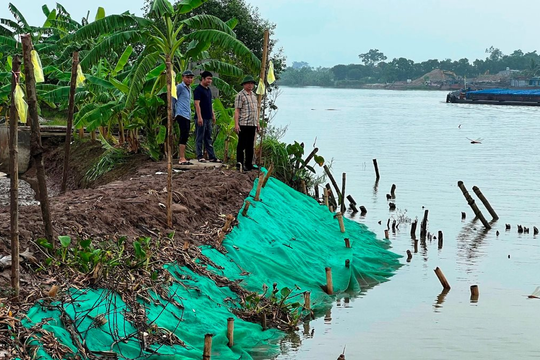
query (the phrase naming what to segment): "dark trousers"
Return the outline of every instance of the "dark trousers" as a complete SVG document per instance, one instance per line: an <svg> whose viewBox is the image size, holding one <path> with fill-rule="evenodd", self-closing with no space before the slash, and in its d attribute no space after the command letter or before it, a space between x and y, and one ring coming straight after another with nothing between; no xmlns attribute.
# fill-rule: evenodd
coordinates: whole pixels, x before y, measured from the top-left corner
<svg viewBox="0 0 540 360"><path fill-rule="evenodd" d="M240 131L238 135L237 156L237 163L241 163L245 170L252 170L253 166L254 144L255 134L257 127L255 126L240 126Z"/></svg>
<svg viewBox="0 0 540 360"><path fill-rule="evenodd" d="M205 119L202 126L199 126L196 120L196 153L198 160L203 158L203 144L204 142L204 147L207 151L209 160L216 159L212 142L212 125L213 119Z"/></svg>

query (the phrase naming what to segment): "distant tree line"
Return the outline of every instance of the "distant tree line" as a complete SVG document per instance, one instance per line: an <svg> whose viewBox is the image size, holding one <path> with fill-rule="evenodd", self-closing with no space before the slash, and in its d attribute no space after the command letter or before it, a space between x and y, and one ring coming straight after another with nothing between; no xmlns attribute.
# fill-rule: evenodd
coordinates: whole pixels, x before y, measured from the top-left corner
<svg viewBox="0 0 540 360"><path fill-rule="evenodd" d="M418 63L402 57L387 61L387 57L377 49L371 49L366 53L358 55L362 64L337 65L331 68L320 67L316 68L310 67L307 62L295 62L281 74L280 84L287 86L339 86L343 87L377 83L390 83L417 79L435 69L454 72L458 77L472 78L484 74L495 74L508 68L514 70L520 70L522 75L531 77L540 74L540 56L536 51L525 53L521 50L516 50L508 55L503 54L500 49L492 47L486 49L487 56L484 60L478 59L471 62L466 58L454 61L450 59L441 60L433 59Z"/></svg>

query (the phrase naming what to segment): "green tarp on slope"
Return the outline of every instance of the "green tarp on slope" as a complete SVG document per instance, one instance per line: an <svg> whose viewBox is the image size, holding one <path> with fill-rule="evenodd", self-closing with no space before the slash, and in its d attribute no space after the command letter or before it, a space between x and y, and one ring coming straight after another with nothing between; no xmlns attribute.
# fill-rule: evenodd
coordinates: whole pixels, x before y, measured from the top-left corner
<svg viewBox="0 0 540 360"><path fill-rule="evenodd" d="M274 282L280 288L287 287L293 291L293 301L302 301L301 293L311 291L312 307L317 314L323 312L331 305L333 298L324 292L322 286L326 284L325 267L331 267L335 294L347 292L355 294L388 279L399 266L399 256L387 250L388 244L377 239L365 226L345 219L346 233L340 233L338 222L328 210L309 197L297 192L275 179L270 179L261 193L261 201L256 202L250 197L255 195L256 182L248 200L252 203L246 218L239 214L239 223L225 239L223 244L229 253L225 255L210 247L203 247L203 251L219 268L207 267L215 273L239 281L242 287L261 294L263 283L271 289ZM61 312L69 317L80 335L79 341L84 342L91 351L99 353L114 352L122 359L201 359L205 333L214 333L212 355L217 359L238 359L269 358L279 352L278 340L285 334L276 330L263 331L260 325L242 321L232 314L231 309L237 308L239 299L229 288L218 287L213 280L194 273L189 269L171 264L165 267L176 280L168 289L169 301L150 291L147 300L140 299L149 320L148 332L158 329L162 337L170 331L184 342L185 346L158 346L150 344L143 351L135 327L125 317L130 311L119 295L107 290L70 290L72 301L63 305L63 312L58 310L59 304L47 305L43 303L36 304L29 313L25 325L29 327L41 322L41 328L52 333L75 353L64 358L74 357L77 351L70 335L60 320ZM228 317L235 317L235 345L232 349L227 346L226 327ZM37 359L52 359L41 347L37 354ZM351 248L345 248L344 237L350 238ZM101 317L107 320L102 325L94 319ZM345 266L345 260L350 260L350 267Z"/></svg>

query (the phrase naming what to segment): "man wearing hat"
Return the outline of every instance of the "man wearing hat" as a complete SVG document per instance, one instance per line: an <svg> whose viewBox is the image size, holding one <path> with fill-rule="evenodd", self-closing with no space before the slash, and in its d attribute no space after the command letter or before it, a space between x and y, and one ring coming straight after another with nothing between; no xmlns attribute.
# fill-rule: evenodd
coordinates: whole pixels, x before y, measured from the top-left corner
<svg viewBox="0 0 540 360"><path fill-rule="evenodd" d="M238 134L237 157L237 169L241 166L247 171L252 170L253 166L255 132L259 131L258 110L257 98L253 91L255 84L253 76L245 76L241 84L244 88L237 95L235 99L235 111L234 115L235 125L235 130Z"/></svg>
<svg viewBox="0 0 540 360"><path fill-rule="evenodd" d="M185 156L185 149L189 135L191 116L191 89L190 87L194 78L194 74L191 70L187 70L182 73L182 82L177 85L177 98L175 102L173 99L173 107L176 121L178 122L180 130L179 153L179 165L192 165L192 163L187 160Z"/></svg>

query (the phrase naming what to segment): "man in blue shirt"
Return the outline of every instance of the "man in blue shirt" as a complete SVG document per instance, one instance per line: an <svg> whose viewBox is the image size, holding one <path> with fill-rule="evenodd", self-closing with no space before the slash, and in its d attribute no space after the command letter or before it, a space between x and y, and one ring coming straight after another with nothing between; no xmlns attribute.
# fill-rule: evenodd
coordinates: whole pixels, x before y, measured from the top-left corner
<svg viewBox="0 0 540 360"><path fill-rule="evenodd" d="M177 99L173 101L173 107L176 121L178 122L180 130L179 153L179 165L192 165L192 163L187 160L185 156L185 149L189 135L191 116L191 91L190 87L195 76L191 70L187 70L182 73L182 82L178 84L176 89L177 93Z"/></svg>
<svg viewBox="0 0 540 360"><path fill-rule="evenodd" d="M216 158L212 142L212 125L215 124L216 120L212 105L212 95L210 87L213 77L209 71L203 71L201 74L201 82L195 89L193 93L194 97L194 105L196 113L196 153L199 162L207 162L203 156L203 142L208 155L208 161L213 162L222 162Z"/></svg>

